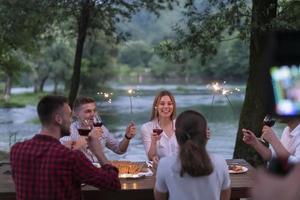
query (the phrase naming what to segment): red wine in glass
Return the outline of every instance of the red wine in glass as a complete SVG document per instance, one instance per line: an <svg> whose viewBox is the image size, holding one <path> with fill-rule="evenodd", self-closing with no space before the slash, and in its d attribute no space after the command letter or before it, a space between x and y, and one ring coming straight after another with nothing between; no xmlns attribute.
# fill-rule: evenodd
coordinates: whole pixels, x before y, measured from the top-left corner
<svg viewBox="0 0 300 200"><path fill-rule="evenodd" d="M153 129L153 132L158 134L159 136L163 131L163 130L158 128L154 128L156 129Z"/></svg>
<svg viewBox="0 0 300 200"><path fill-rule="evenodd" d="M266 115L263 121L264 125L271 127L274 126L276 120L273 118L271 117L273 116L267 115Z"/></svg>
<svg viewBox="0 0 300 200"><path fill-rule="evenodd" d="M102 127L103 123L101 117L97 114L96 113L93 119L93 123L94 127Z"/></svg>
<svg viewBox="0 0 300 200"><path fill-rule="evenodd" d="M269 127L275 126L274 125L276 121L271 115L266 115L263 121L263 124ZM267 144L267 143L262 136L259 138L258 138L262 143Z"/></svg>
<svg viewBox="0 0 300 200"><path fill-rule="evenodd" d="M89 129L85 129L79 128L78 131L79 135L84 136L88 136L88 135L91 130Z"/></svg>
<svg viewBox="0 0 300 200"><path fill-rule="evenodd" d="M94 127L102 127L103 123L101 122L95 122L93 123Z"/></svg>

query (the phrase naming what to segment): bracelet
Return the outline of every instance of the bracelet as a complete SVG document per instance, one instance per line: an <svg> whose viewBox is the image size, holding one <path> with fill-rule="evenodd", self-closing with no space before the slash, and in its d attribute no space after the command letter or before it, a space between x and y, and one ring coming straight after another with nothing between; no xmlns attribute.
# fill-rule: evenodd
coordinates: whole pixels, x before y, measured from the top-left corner
<svg viewBox="0 0 300 200"><path fill-rule="evenodd" d="M125 138L129 140L133 139L132 138L127 136L125 133Z"/></svg>

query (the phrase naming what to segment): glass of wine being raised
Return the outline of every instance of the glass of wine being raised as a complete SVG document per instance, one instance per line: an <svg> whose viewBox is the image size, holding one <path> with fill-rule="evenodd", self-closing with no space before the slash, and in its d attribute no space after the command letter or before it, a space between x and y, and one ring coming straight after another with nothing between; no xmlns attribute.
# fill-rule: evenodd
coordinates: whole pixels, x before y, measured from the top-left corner
<svg viewBox="0 0 300 200"><path fill-rule="evenodd" d="M263 124L267 126L271 127L275 125L276 119L274 118L270 115L266 115L263 121ZM262 136L258 139L264 143L266 143L266 142L263 138Z"/></svg>
<svg viewBox="0 0 300 200"><path fill-rule="evenodd" d="M101 117L96 113L93 120L93 126L96 127L102 127L103 123Z"/></svg>
<svg viewBox="0 0 300 200"><path fill-rule="evenodd" d="M158 122L155 127L154 129L153 127L153 133L157 133L157 135L160 135L163 131L164 130L160 128L158 124Z"/></svg>
<svg viewBox="0 0 300 200"><path fill-rule="evenodd" d="M271 127L274 126L274 125L276 121L271 115L266 115L263 121L264 125Z"/></svg>
<svg viewBox="0 0 300 200"><path fill-rule="evenodd" d="M88 120L82 119L78 119L78 124L77 128L79 135L84 136L88 136L89 132L91 131L92 127L89 123Z"/></svg>

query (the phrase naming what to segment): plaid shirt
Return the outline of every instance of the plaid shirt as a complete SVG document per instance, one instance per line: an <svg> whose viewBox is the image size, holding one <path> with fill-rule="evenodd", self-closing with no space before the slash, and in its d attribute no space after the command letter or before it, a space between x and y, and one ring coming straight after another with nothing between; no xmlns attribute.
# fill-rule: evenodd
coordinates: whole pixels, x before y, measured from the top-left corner
<svg viewBox="0 0 300 200"><path fill-rule="evenodd" d="M99 169L93 166L83 153L79 151L70 150L64 146L56 139L50 136L37 134L31 139L14 145L11 150L10 155L12 174L15 183L17 196L17 200L77 200L81 199L81 183L85 183L103 189L120 189L120 182L118 178L118 170L114 167L110 165L104 165Z"/></svg>

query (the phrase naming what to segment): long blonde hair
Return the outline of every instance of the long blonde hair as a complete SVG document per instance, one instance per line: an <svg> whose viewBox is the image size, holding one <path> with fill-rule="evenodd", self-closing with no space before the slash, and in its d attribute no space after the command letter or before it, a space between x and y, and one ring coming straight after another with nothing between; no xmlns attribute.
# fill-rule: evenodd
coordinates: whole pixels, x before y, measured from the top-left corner
<svg viewBox="0 0 300 200"><path fill-rule="evenodd" d="M166 90L162 90L164 91L160 91L156 96L153 102L151 118L150 119L151 122L152 120L157 118L158 116L157 106L158 106L160 99L164 96L169 96L173 104L173 111L170 117L172 121L174 118L175 120L176 114L176 104L175 99L171 92Z"/></svg>

